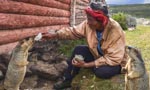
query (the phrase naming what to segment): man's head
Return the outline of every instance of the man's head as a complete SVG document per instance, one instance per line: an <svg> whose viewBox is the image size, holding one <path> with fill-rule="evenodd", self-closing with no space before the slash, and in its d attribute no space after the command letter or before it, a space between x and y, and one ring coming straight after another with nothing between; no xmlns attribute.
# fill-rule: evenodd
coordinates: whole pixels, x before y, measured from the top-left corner
<svg viewBox="0 0 150 90"><path fill-rule="evenodd" d="M90 5L91 6L85 9L85 10L87 14L88 23L91 28L93 28L98 29L103 28L107 25L108 21L108 10L106 4L104 4L101 2L91 2Z"/></svg>

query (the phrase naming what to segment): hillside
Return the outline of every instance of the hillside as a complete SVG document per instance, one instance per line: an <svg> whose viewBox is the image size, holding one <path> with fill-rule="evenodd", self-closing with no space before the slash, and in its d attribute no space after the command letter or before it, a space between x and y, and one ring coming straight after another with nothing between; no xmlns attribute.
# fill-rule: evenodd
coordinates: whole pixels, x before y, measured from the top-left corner
<svg viewBox="0 0 150 90"><path fill-rule="evenodd" d="M112 13L121 12L123 12L137 17L146 18L150 18L150 12L149 14L150 8L150 4L135 4L133 5L110 5L110 9Z"/></svg>

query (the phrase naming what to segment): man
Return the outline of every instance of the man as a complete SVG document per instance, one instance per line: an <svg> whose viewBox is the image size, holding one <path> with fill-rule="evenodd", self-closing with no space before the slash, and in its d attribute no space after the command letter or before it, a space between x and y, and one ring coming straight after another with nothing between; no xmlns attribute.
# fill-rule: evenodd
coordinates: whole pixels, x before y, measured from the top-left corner
<svg viewBox="0 0 150 90"><path fill-rule="evenodd" d="M91 68L97 77L106 79L118 74L120 74L121 70L121 67L124 66L125 62L125 38L124 33L122 29L118 23L112 19L108 17L108 12L107 7L103 4L99 2L92 2L89 7L85 9L85 11L87 15L87 20L77 26L68 28L64 28L60 30L56 31L56 33L49 33L43 34L43 38L46 39L55 39L53 38L62 39L75 39L86 38L86 39L88 46L76 46L69 61L68 62L68 68L65 73L64 75L65 79L63 82L54 84L54 88L57 90L61 90L63 89L71 86L72 79L77 75L81 67L86 68ZM81 55L84 57L84 61L77 60L73 59L76 54Z"/></svg>

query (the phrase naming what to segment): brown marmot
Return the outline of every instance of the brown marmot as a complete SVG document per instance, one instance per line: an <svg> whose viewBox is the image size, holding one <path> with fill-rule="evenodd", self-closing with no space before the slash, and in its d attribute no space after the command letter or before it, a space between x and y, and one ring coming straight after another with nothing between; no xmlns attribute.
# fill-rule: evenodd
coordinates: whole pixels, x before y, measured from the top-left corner
<svg viewBox="0 0 150 90"><path fill-rule="evenodd" d="M32 47L34 39L32 38L27 39L29 40L25 39L23 40L19 42L19 43L14 49L12 53L11 59L9 63L8 68L4 82L4 86L5 90L19 90L19 87L22 82L24 79L24 78L26 71L26 66L28 63L27 59L28 57L28 50Z"/></svg>
<svg viewBox="0 0 150 90"><path fill-rule="evenodd" d="M136 48L128 46L126 46L126 49L125 49L127 53L128 54L130 59L128 61L124 69L125 69L126 72L125 77L125 90L149 90L149 78L145 68L145 65L141 54L139 50Z"/></svg>

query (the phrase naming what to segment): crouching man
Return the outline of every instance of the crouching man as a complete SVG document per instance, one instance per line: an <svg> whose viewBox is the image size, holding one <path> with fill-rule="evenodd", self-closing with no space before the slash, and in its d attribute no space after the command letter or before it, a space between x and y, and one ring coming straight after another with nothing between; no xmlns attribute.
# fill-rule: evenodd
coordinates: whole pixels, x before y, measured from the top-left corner
<svg viewBox="0 0 150 90"><path fill-rule="evenodd" d="M44 33L43 35L43 39L70 39L78 39L85 38L87 42L87 45L76 46L68 63L68 68L64 74L64 81L55 84L54 87L57 90L61 90L65 88L71 87L71 83L73 78L77 75L81 67L82 68L91 68L97 77L107 79L112 77L113 76L121 73L121 67L126 63L125 54L125 36L123 31L119 24L114 20L108 16L108 11L106 5L103 4L99 2L92 2L89 7L86 8L85 11L87 15L87 20L83 21L80 25L59 30L54 33ZM79 60L75 60L74 57L77 53L77 55L81 55L84 57L84 61Z"/></svg>

